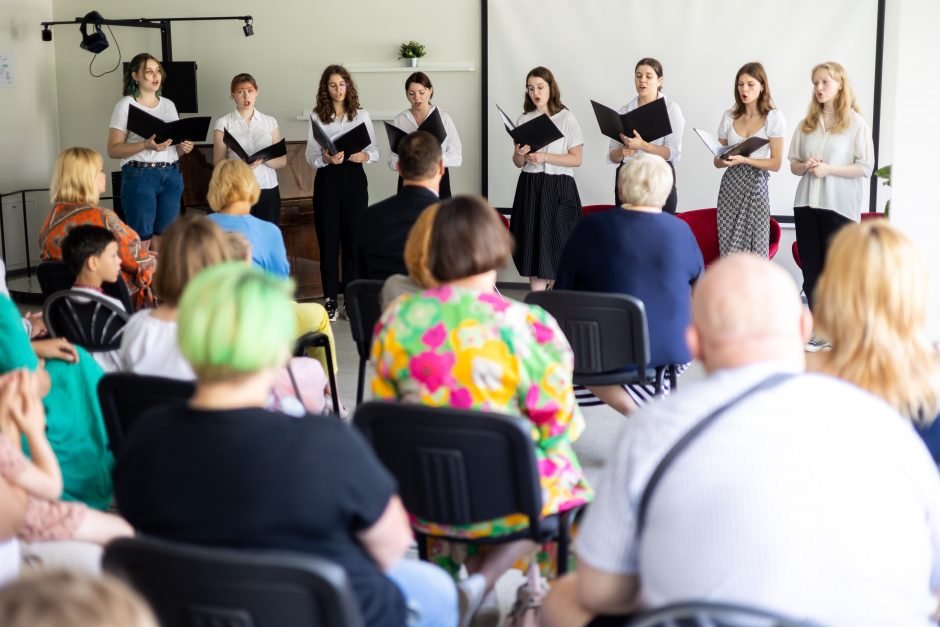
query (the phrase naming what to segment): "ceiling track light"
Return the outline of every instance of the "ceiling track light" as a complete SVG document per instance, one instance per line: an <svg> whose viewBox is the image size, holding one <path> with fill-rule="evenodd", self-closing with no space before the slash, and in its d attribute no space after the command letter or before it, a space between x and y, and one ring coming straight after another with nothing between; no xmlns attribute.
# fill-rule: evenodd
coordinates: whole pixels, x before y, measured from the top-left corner
<svg viewBox="0 0 940 627"><path fill-rule="evenodd" d="M250 20L245 20L245 23L243 27L243 31L246 38L254 35L253 26L253 22Z"/></svg>

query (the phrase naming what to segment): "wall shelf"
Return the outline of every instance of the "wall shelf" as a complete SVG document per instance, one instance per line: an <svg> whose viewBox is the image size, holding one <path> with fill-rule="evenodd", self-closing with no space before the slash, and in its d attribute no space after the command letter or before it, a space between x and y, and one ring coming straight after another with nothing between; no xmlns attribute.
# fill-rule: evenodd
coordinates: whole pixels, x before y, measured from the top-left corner
<svg viewBox="0 0 940 627"><path fill-rule="evenodd" d="M410 73L415 71L436 72L473 72L475 68L473 62L420 62L416 68L405 65L403 61L392 63L352 63L343 65L352 73Z"/></svg>

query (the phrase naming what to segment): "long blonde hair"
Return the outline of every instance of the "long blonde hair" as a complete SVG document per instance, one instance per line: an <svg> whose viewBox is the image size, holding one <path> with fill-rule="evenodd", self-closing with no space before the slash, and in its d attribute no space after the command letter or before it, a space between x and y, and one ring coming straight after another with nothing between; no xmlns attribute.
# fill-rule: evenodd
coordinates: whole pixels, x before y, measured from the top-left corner
<svg viewBox="0 0 940 627"><path fill-rule="evenodd" d="M845 69L840 63L830 61L815 65L811 72L811 81L816 72L821 69L826 70L832 79L840 84L841 88L836 95L834 104L835 122L834 127L828 130L834 132L839 132L848 128L851 123L851 115L853 111L860 113L861 109L858 104ZM819 102L813 93L806 116L802 123L802 132L811 133L816 129L823 112L824 105Z"/></svg>
<svg viewBox="0 0 940 627"><path fill-rule="evenodd" d="M97 175L103 166L103 161L100 155L92 149L81 147L71 147L64 150L58 155L54 167L53 177L50 186L50 196L53 203L86 203L90 205L97 205L99 198L99 191L97 185Z"/></svg>
<svg viewBox="0 0 940 627"><path fill-rule="evenodd" d="M815 319L816 328L834 347L823 355L821 370L850 382L882 398L904 415L919 423L930 423L940 410L940 358L926 335L929 282L927 264L921 252L911 239L883 219L843 227L832 241L822 275L817 285Z"/></svg>

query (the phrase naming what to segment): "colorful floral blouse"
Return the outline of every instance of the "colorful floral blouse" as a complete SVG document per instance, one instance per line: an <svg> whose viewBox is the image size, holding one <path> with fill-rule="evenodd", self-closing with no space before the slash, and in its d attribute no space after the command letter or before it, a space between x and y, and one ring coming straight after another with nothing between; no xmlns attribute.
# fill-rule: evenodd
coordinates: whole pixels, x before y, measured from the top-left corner
<svg viewBox="0 0 940 627"><path fill-rule="evenodd" d="M572 387L573 354L556 322L544 310L504 299L498 295L445 286L398 298L382 316L375 330L371 356L377 370L371 386L375 397L430 405L477 409L521 416L530 422L542 486L543 516L562 512L592 500L592 492L582 472L572 444L584 429L584 421L576 403ZM469 538L501 535L524 529L529 522L521 513L501 519L446 529L418 520L412 521L429 532Z"/></svg>
<svg viewBox="0 0 940 627"><path fill-rule="evenodd" d="M122 269L122 276L129 289L136 309L155 305L155 299L151 288L151 284L156 264L156 258L142 249L139 235L112 211L105 208L97 208L84 204L60 203L55 206L45 220L41 228L39 239L42 260L62 260L61 241L74 226L87 224L106 228L118 238Z"/></svg>

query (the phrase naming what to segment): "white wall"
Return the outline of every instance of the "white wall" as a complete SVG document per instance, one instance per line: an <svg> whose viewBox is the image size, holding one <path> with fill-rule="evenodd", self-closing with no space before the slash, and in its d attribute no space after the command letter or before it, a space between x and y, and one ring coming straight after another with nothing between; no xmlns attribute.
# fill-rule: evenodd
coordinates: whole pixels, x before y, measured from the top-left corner
<svg viewBox="0 0 940 627"><path fill-rule="evenodd" d="M4 112L0 136L0 192L47 187L52 164L58 149L57 124L58 117L55 60L52 47L41 41L39 22L52 19L53 0L3 0L0 16L0 53L12 58L13 86L0 89L0 112ZM17 268L26 262L20 201L18 197L3 199L3 209L8 267ZM38 227L48 208L48 195L44 193L30 194L27 199L28 220L31 234L38 233ZM38 247L34 238L30 240L31 258L38 259Z"/></svg>

